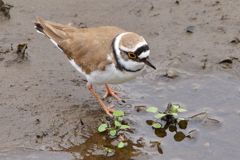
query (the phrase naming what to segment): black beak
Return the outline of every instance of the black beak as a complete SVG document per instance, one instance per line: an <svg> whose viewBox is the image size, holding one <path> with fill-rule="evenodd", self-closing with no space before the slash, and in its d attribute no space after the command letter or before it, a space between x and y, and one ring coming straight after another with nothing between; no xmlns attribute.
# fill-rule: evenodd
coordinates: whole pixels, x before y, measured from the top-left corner
<svg viewBox="0 0 240 160"><path fill-rule="evenodd" d="M156 68L149 60L149 58L145 58L141 60L143 62L147 65L153 68L153 69L157 69Z"/></svg>

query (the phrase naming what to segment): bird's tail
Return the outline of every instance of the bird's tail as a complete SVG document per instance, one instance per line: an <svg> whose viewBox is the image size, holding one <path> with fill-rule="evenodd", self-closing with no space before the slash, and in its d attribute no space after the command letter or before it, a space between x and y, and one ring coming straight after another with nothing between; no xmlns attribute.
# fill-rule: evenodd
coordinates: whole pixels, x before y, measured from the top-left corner
<svg viewBox="0 0 240 160"><path fill-rule="evenodd" d="M35 28L39 34L40 33L45 34L59 49L63 50L63 49L60 44L61 44L61 42L67 39L68 39L68 37L65 32L64 29L73 28L69 25L63 25L56 23L44 20L43 18L39 17L37 17L37 21L34 22L35 26Z"/></svg>

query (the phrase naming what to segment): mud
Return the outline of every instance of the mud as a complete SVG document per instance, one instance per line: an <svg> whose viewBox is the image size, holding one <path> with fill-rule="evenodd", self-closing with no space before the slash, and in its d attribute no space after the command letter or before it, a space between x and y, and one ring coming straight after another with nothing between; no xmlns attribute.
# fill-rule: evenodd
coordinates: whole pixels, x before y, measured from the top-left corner
<svg viewBox="0 0 240 160"><path fill-rule="evenodd" d="M97 1L93 0L84 1L46 0L37 1L27 0L9 0L4 2L12 7L10 11L10 19L0 19L0 108L0 159L13 159L17 157L21 159L61 159L109 159L157 159L161 158L166 159L214 159L236 159L240 156L237 150L239 147L238 128L240 93L239 79L240 75L240 45L239 41L240 33L239 9L240 1L236 0L225 1L205 0L173 0L169 1L137 0L128 1L106 0ZM32 22L38 15L45 19L65 24L71 22L76 27L91 27L107 25L117 26L129 31L135 32L143 36L149 44L151 51L151 61L157 68L156 72L148 67L144 74L133 81L111 87L125 93L119 96L127 102L125 104L109 97L103 102L108 105L114 104L116 109L123 110L126 114L125 119L132 129L125 132L128 142L128 146L122 149L116 148L116 138L111 138L105 133L98 133L97 128L100 124L109 120L104 112L86 87L86 80L69 63L64 55L45 37L34 30ZM144 111L137 111L136 106L155 106L164 111L169 102L178 103L187 109L188 113L182 116L189 117L206 111L211 119L218 120L222 124L217 126L211 122L199 121L190 123L187 129L183 131L186 135L195 130L196 139L185 139L181 142L174 141L174 132L168 132L166 137L160 138L155 135L151 127L146 124L146 120L153 120L154 116ZM104 86L94 86L100 96L104 96ZM27 44L27 49L19 55L18 44ZM114 149L113 153L106 153L105 147Z"/></svg>

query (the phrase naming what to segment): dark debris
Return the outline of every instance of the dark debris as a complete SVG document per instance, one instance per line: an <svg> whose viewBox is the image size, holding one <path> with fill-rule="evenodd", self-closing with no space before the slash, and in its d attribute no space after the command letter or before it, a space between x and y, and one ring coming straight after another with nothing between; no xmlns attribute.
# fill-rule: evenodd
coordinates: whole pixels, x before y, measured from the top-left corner
<svg viewBox="0 0 240 160"><path fill-rule="evenodd" d="M238 44L240 41L240 39L238 37L234 37L232 41L230 42L233 44Z"/></svg>
<svg viewBox="0 0 240 160"><path fill-rule="evenodd" d="M10 13L9 13L11 8L14 6L7 4L6 4L1 0L0 1L0 15L1 19L10 19Z"/></svg>
<svg viewBox="0 0 240 160"><path fill-rule="evenodd" d="M17 48L17 52L16 52L20 58L24 60L25 59L27 59L27 53L25 52L28 47L27 48L27 43L23 43L25 44L19 44Z"/></svg>
<svg viewBox="0 0 240 160"><path fill-rule="evenodd" d="M27 43L22 43L24 44L18 44L17 48L15 51L12 46L12 43L10 48L2 49L0 51L0 62L3 62L5 65L5 67L10 67L12 64L17 63L22 63L23 61L27 61L28 59L28 53L26 51L27 47Z"/></svg>
<svg viewBox="0 0 240 160"><path fill-rule="evenodd" d="M191 33L193 33L195 28L194 26L189 26L186 28L186 32Z"/></svg>
<svg viewBox="0 0 240 160"><path fill-rule="evenodd" d="M219 62L219 64L223 64L224 62L224 64L229 63L227 64L232 64L233 60L233 59L229 57Z"/></svg>

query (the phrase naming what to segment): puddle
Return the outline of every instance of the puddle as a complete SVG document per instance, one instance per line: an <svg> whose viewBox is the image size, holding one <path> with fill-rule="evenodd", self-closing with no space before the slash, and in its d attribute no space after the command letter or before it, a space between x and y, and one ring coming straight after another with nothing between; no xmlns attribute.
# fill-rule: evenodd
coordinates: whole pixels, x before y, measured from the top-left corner
<svg viewBox="0 0 240 160"><path fill-rule="evenodd" d="M160 148L161 147L164 154L158 155L156 150L146 152L146 146L141 150L147 154L149 158L154 159L162 158L165 159L192 159L193 156L196 159L237 159L240 155L238 151L240 141L236 133L240 131L237 127L239 119L240 86L239 82L228 76L210 76L212 77L184 78L180 82L177 80L161 77L159 81L154 81L151 85L141 84L135 84L135 86L139 86L137 90L132 88L131 86L133 82L127 83L122 86L127 90L131 90L132 99L139 99L134 105L146 105L147 107L156 106L161 112L165 111L168 102L179 104L183 108L189 111L186 113L181 113L178 115L191 119L186 129L180 130L186 135L194 131L194 138L190 139L186 138L180 142L176 141L174 132L167 131L165 136L161 138L155 134L151 126L147 126L146 123L149 119L154 120L154 115L143 111L139 112L134 112L129 115L130 119L138 123L135 126L136 130L133 135L135 142L138 138L142 137L146 143L153 141L161 142Z"/></svg>

